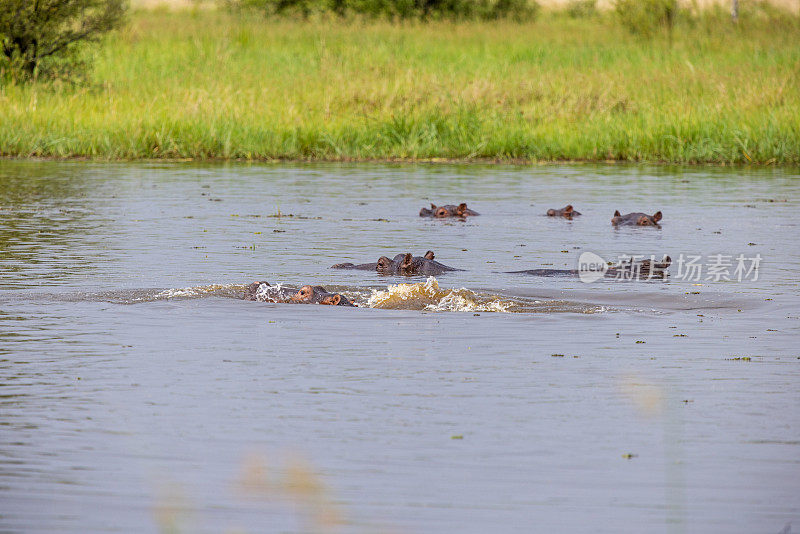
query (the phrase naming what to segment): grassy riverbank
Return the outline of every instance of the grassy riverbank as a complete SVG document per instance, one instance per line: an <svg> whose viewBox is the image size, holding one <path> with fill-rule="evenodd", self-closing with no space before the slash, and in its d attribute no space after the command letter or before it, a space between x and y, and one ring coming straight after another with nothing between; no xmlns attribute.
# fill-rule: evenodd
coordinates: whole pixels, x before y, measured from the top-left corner
<svg viewBox="0 0 800 534"><path fill-rule="evenodd" d="M702 24L677 28L671 48L664 38L643 42L625 33L610 17L576 19L545 13L535 22L447 23L393 25L387 22L277 21L232 16L211 10L190 12L140 12L133 15L128 28L110 38L98 53L92 86L76 88L40 85L0 86L0 155L16 157L334 159L401 159L620 160L710 163L800 164L800 27L795 20L776 23Z"/></svg>

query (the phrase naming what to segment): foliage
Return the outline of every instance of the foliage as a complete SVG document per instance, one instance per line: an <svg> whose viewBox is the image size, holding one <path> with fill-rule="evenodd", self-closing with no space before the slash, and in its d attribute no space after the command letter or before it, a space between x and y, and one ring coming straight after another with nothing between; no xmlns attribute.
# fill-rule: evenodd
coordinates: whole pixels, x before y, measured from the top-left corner
<svg viewBox="0 0 800 534"><path fill-rule="evenodd" d="M614 0L614 10L621 24L629 31L635 35L647 38L651 38L660 32L664 31L671 37L678 13L678 0Z"/></svg>
<svg viewBox="0 0 800 534"><path fill-rule="evenodd" d="M269 15L293 15L307 18L313 14L331 13L337 16L358 15L376 18L381 17L392 19L417 19L425 21L436 19L467 20L481 19L486 20L509 18L520 21L533 19L539 11L539 4L534 0L222 0L223 5L234 10L251 9L257 10Z"/></svg>
<svg viewBox="0 0 800 534"><path fill-rule="evenodd" d="M565 13L572 18L586 18L593 17L598 15L597 0L571 0L567 3Z"/></svg>
<svg viewBox="0 0 800 534"><path fill-rule="evenodd" d="M120 25L126 9L125 0L1 0L0 8L0 71L6 73L5 77L20 80L29 80L39 77L71 76L86 65L80 55L80 46L85 43L98 40L102 35Z"/></svg>
<svg viewBox="0 0 800 534"><path fill-rule="evenodd" d="M455 158L512 161L549 160L610 160L691 163L800 165L800 40L793 31L777 31L769 21L741 16L738 24L691 27L682 23L670 50L659 42L633 38L613 17L573 18L544 11L536 24L509 21L402 23L380 20L316 18L312 22L233 15L225 11L199 10L196 14L139 12L129 25L97 52L92 85L83 87L22 84L0 87L0 156L82 157L106 159L157 158L324 159L338 160Z"/></svg>

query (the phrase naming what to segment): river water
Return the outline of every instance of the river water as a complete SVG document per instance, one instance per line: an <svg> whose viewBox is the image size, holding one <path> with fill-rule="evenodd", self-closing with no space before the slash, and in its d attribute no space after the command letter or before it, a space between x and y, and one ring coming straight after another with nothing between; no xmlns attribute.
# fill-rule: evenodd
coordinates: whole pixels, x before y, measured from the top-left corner
<svg viewBox="0 0 800 534"><path fill-rule="evenodd" d="M603 166L287 165L110 164L0 160L0 532L675 532L775 533L800 530L800 211L800 175L793 170ZM623 255L669 255L674 260L667 280L604 280L586 284L575 276L537 277L503 272L536 268L574 269L584 251L614 262ZM256 279L298 287L307 283L342 292L361 305L357 308L252 302L235 298ZM336 262L375 262L379 256L430 251L443 263L463 270L429 278L382 277L373 272L330 270ZM465 203L482 214L464 221L421 219L419 209L430 204ZM663 212L662 228L612 228L615 210ZM570 221L543 216L569 202L584 214Z"/></svg>

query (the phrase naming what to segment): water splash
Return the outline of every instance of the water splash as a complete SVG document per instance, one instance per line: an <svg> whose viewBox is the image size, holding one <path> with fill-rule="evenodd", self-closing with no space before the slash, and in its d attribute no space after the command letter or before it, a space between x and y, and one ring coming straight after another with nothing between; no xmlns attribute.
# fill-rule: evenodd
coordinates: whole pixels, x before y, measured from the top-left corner
<svg viewBox="0 0 800 534"><path fill-rule="evenodd" d="M295 293L297 289L287 287L279 283L275 285L267 285L262 283L259 286L255 294L255 300L260 302L279 303L285 303L290 296Z"/></svg>
<svg viewBox="0 0 800 534"><path fill-rule="evenodd" d="M211 285L180 288L167 289L160 292L147 300L166 300L176 298L195 298L202 297L214 294L224 294L234 289L242 287L237 285L211 284Z"/></svg>
<svg viewBox="0 0 800 534"><path fill-rule="evenodd" d="M481 296L474 292L465 288L457 289L441 289L435 277L430 277L423 283L389 285L385 291L373 290L367 302L367 306L371 308L423 310L435 311L486 312L511 312L515 306L515 302L502 300L498 297L491 297Z"/></svg>
<svg viewBox="0 0 800 534"><path fill-rule="evenodd" d="M534 298L504 295L491 292L476 292L465 288L455 289L442 289L436 278L430 277L424 282L389 285L385 290L340 286L326 286L329 291L342 294L360 307L383 309L458 312L531 313L553 313L564 312L589 314L610 312L614 309L601 305L555 299L538 300ZM115 291L98 293L75 293L60 296L60 300L95 300L126 304L134 304L170 300L183 300L216 297L242 299L247 286L239 284L211 284L199 286L165 289L146 289ZM261 284L255 294L255 300L267 303L285 303L297 292L297 286L279 284L271 285Z"/></svg>

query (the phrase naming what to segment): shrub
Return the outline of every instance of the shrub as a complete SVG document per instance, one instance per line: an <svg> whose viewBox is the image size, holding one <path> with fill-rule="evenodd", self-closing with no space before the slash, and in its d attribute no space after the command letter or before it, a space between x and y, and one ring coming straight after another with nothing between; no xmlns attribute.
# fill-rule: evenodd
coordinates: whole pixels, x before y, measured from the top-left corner
<svg viewBox="0 0 800 534"><path fill-rule="evenodd" d="M597 0L570 0L566 7L566 14L572 18L588 18L596 16L598 14L597 7Z"/></svg>
<svg viewBox="0 0 800 534"><path fill-rule="evenodd" d="M120 25L127 7L125 0L1 0L0 6L0 69L13 79L23 81L41 77L74 76L86 65L80 58L79 52L82 44L98 40L104 34Z"/></svg>
<svg viewBox="0 0 800 534"><path fill-rule="evenodd" d="M341 17L352 14L370 17L383 17L391 19L417 19L425 21L435 19L482 19L486 20L508 18L519 20L531 20L538 14L539 4L534 0L221 0L224 6L234 9L255 9L263 12L267 15L300 15L305 19L313 13L332 13Z"/></svg>
<svg viewBox="0 0 800 534"><path fill-rule="evenodd" d="M646 38L652 37L661 31L665 31L671 39L678 12L677 0L614 0L614 11L623 26L635 35Z"/></svg>

